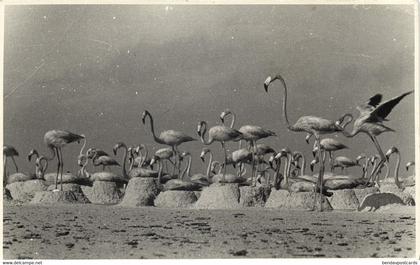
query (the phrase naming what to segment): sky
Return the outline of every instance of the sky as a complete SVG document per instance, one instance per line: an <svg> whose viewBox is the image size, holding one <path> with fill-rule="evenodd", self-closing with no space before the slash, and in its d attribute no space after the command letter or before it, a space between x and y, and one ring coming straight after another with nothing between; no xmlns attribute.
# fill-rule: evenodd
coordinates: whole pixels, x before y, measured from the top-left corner
<svg viewBox="0 0 420 265"><path fill-rule="evenodd" d="M273 83L268 94L264 92L263 83L268 75L281 73L288 86L288 113L291 124L303 115L312 115L334 120L348 112L358 116L357 106L378 92L384 95L384 101L414 88L414 17L413 6L373 6L351 5L330 6L288 5L217 6L163 5L80 5L28 6L5 6L4 59L4 143L16 147L20 154L17 162L23 172L33 172L35 166L27 162L26 155L33 147L46 154L47 149L43 142L44 133L52 129L63 129L87 136L87 146L101 148L111 153L115 143L122 141L129 145L146 144L151 152L164 146L154 143L149 126L141 124L141 113L146 109L152 113L157 132L168 129L178 130L198 138L196 130L199 120L205 120L212 126L220 123L219 116L227 107L236 113L236 128L246 124L258 125L275 131L279 136L262 141L278 150L287 146L293 150L303 151L310 161L312 146L304 142L305 134L287 131L282 115L281 105L283 94L280 83ZM403 163L414 159L414 95L403 100L388 117L386 125L396 130L396 133L385 133L377 137L385 153L391 146L399 147ZM333 136L351 148L337 153L354 159L359 153L376 154L376 149L367 135L360 134L354 138ZM198 141L181 145L179 149L192 152L193 158L193 173L204 172L205 166L198 157L203 145ZM77 170L76 159L81 145L71 144L63 149L65 171ZM220 143L210 146L218 160L223 156ZM230 151L237 149L237 143L227 145ZM48 171L54 171L54 162ZM361 170L352 170L355 175Z"/></svg>

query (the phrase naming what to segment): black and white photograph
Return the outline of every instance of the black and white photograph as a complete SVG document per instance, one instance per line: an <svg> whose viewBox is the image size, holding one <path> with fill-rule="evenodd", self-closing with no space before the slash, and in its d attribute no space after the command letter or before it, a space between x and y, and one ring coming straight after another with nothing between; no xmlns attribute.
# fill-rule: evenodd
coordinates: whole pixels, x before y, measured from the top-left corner
<svg viewBox="0 0 420 265"><path fill-rule="evenodd" d="M80 263L95 260L135 260L224 259L262 260L277 264L291 258L305 262L351 258L373 258L378 261L419 259L416 253L416 174L419 170L418 115L418 5L416 1L363 3L339 1L321 4L312 1L259 3L183 1L116 3L22 3L2 2L3 18L3 94L3 220L3 261L31 260L35 261L74 260Z"/></svg>

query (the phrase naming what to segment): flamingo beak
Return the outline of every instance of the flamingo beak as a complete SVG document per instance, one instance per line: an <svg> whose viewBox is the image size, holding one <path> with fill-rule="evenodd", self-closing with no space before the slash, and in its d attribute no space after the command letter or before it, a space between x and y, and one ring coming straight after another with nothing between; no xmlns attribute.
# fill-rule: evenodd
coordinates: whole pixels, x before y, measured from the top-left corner
<svg viewBox="0 0 420 265"><path fill-rule="evenodd" d="M315 165L311 164L310 167L311 172L313 172L314 166Z"/></svg>
<svg viewBox="0 0 420 265"><path fill-rule="evenodd" d="M314 158L316 155L316 150L314 150L312 152Z"/></svg>
<svg viewBox="0 0 420 265"><path fill-rule="evenodd" d="M114 155L118 155L117 154L118 145L116 145L115 147L114 145L113 151Z"/></svg>
<svg viewBox="0 0 420 265"><path fill-rule="evenodd" d="M406 165L406 171L410 170L409 169L408 165L407 167Z"/></svg>
<svg viewBox="0 0 420 265"><path fill-rule="evenodd" d="M268 92L268 88L272 78L271 77L270 75L269 78L268 76L264 83L264 88L266 92Z"/></svg>

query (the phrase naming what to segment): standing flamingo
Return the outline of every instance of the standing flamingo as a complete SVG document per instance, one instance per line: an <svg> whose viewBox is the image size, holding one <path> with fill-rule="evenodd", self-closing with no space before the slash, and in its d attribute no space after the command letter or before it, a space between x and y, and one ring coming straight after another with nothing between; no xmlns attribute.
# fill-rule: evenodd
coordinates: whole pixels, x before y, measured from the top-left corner
<svg viewBox="0 0 420 265"><path fill-rule="evenodd" d="M316 140L316 144L318 147L318 156L321 157L320 138L320 134L328 134L336 132L343 131L345 126L351 121L347 122L342 128L339 124L347 117L353 118L351 114L346 114L341 117L339 121L334 122L323 118L312 116L304 116L300 117L294 125L290 125L287 114L287 87L285 81L281 75L277 73L274 77L268 76L264 83L264 88L267 93L270 85L273 81L277 80L281 81L284 88L283 103L283 113L285 121L287 125L288 130L296 132L305 132L311 135L314 135ZM322 187L324 171L324 164L322 160L319 172L318 181L318 186L320 190L320 211L322 211L323 199L322 193L323 194Z"/></svg>
<svg viewBox="0 0 420 265"><path fill-rule="evenodd" d="M387 161L389 161L389 157L393 154L395 153L397 156L397 160L395 168L394 179L396 186L401 189L402 187L400 180L399 182L398 174L401 160L401 156L399 151L398 148L397 148L393 146L386 152L385 156Z"/></svg>
<svg viewBox="0 0 420 265"><path fill-rule="evenodd" d="M383 122L387 121L387 117L391 112L394 107L405 97L413 93L415 91L409 91L380 104L382 98L382 94L377 94L373 96L364 104L359 105L357 108L360 112L360 116L354 121L353 129L351 133L348 132L343 129L344 136L349 137L353 137L362 132L368 135L374 144L380 156L380 161L373 170L369 178L368 183L369 183L371 179L375 177L377 173L386 161L386 158L382 150L376 137L381 134L385 132L390 132L394 130L384 125Z"/></svg>
<svg viewBox="0 0 420 265"><path fill-rule="evenodd" d="M5 144L3 148L4 164L4 183L6 180L6 175L7 177L6 170L7 158L9 157L11 158L14 165L15 165L16 173L18 172L18 167L14 158L14 156L19 156L19 154L17 150L12 146L6 145Z"/></svg>
<svg viewBox="0 0 420 265"><path fill-rule="evenodd" d="M222 125L214 126L210 128L208 133L209 135L207 141L204 138L207 131L207 124L204 120L198 123L197 133L200 137L202 142L206 145L210 145L215 141L220 142L223 149L225 157L225 161L224 165L227 165L227 152L225 146L225 142L230 141L238 141L242 139L242 133L232 128ZM223 176L227 175L226 174L226 166L223 166Z"/></svg>
<svg viewBox="0 0 420 265"><path fill-rule="evenodd" d="M276 136L275 132L271 131L272 130L265 129L259 126L253 125L245 125L240 127L238 131L242 133L243 137L243 140L247 141L252 149L252 169L251 178L254 179L256 157L255 159L256 153L256 143L258 140L272 136ZM230 127L233 128L235 121L236 116L235 113L228 109L227 109L221 113L220 118L223 124L226 116L231 115L232 119ZM258 167L259 163L257 166Z"/></svg>
<svg viewBox="0 0 420 265"><path fill-rule="evenodd" d="M155 133L153 117L152 116L149 111L145 110L142 115L142 122L144 125L146 121L146 117L149 117L151 127L151 131L154 139L156 143L167 145L171 147L176 156L175 155L176 160L175 164L178 169L178 173L180 172L179 163L179 152L177 148L179 145L186 142L195 141L196 139L192 137L185 134L185 133L173 130L170 130L162 131L158 137Z"/></svg>
<svg viewBox="0 0 420 265"><path fill-rule="evenodd" d="M335 139L331 138L325 138L320 141L320 145L323 150L329 153L329 161L331 169L331 173L333 170L333 159L332 152L339 151L337 150L347 149L348 147ZM318 148L315 143L312 153L313 151L313 156L315 156L318 150Z"/></svg>
<svg viewBox="0 0 420 265"><path fill-rule="evenodd" d="M80 142L83 138L84 143L80 151L79 157L81 155L86 144L86 139L84 135L80 135L64 130L51 130L46 132L44 136L44 141L47 146L50 150L52 154L52 157L46 159L50 161L54 159L57 154L58 165L57 168L57 174L55 180L55 190L52 191L58 191L58 177L60 173L61 179L60 183L61 185L61 192L63 189L62 177L63 173L63 163L62 148L67 144L75 142ZM61 173L60 171L61 168Z"/></svg>

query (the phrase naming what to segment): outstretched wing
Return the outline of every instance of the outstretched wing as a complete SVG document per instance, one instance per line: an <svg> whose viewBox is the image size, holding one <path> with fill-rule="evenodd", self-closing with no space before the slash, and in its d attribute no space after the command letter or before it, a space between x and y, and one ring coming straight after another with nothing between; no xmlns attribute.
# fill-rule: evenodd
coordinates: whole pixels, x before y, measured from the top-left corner
<svg viewBox="0 0 420 265"><path fill-rule="evenodd" d="M382 99L382 95L381 94L377 94L373 96L366 102L356 107L362 115L367 113L373 111L377 105L381 102Z"/></svg>
<svg viewBox="0 0 420 265"><path fill-rule="evenodd" d="M401 95L387 101L378 106L370 115L368 121L378 121L380 122L385 120L385 119L396 105L406 96L414 92L415 91L411 91L404 93Z"/></svg>

